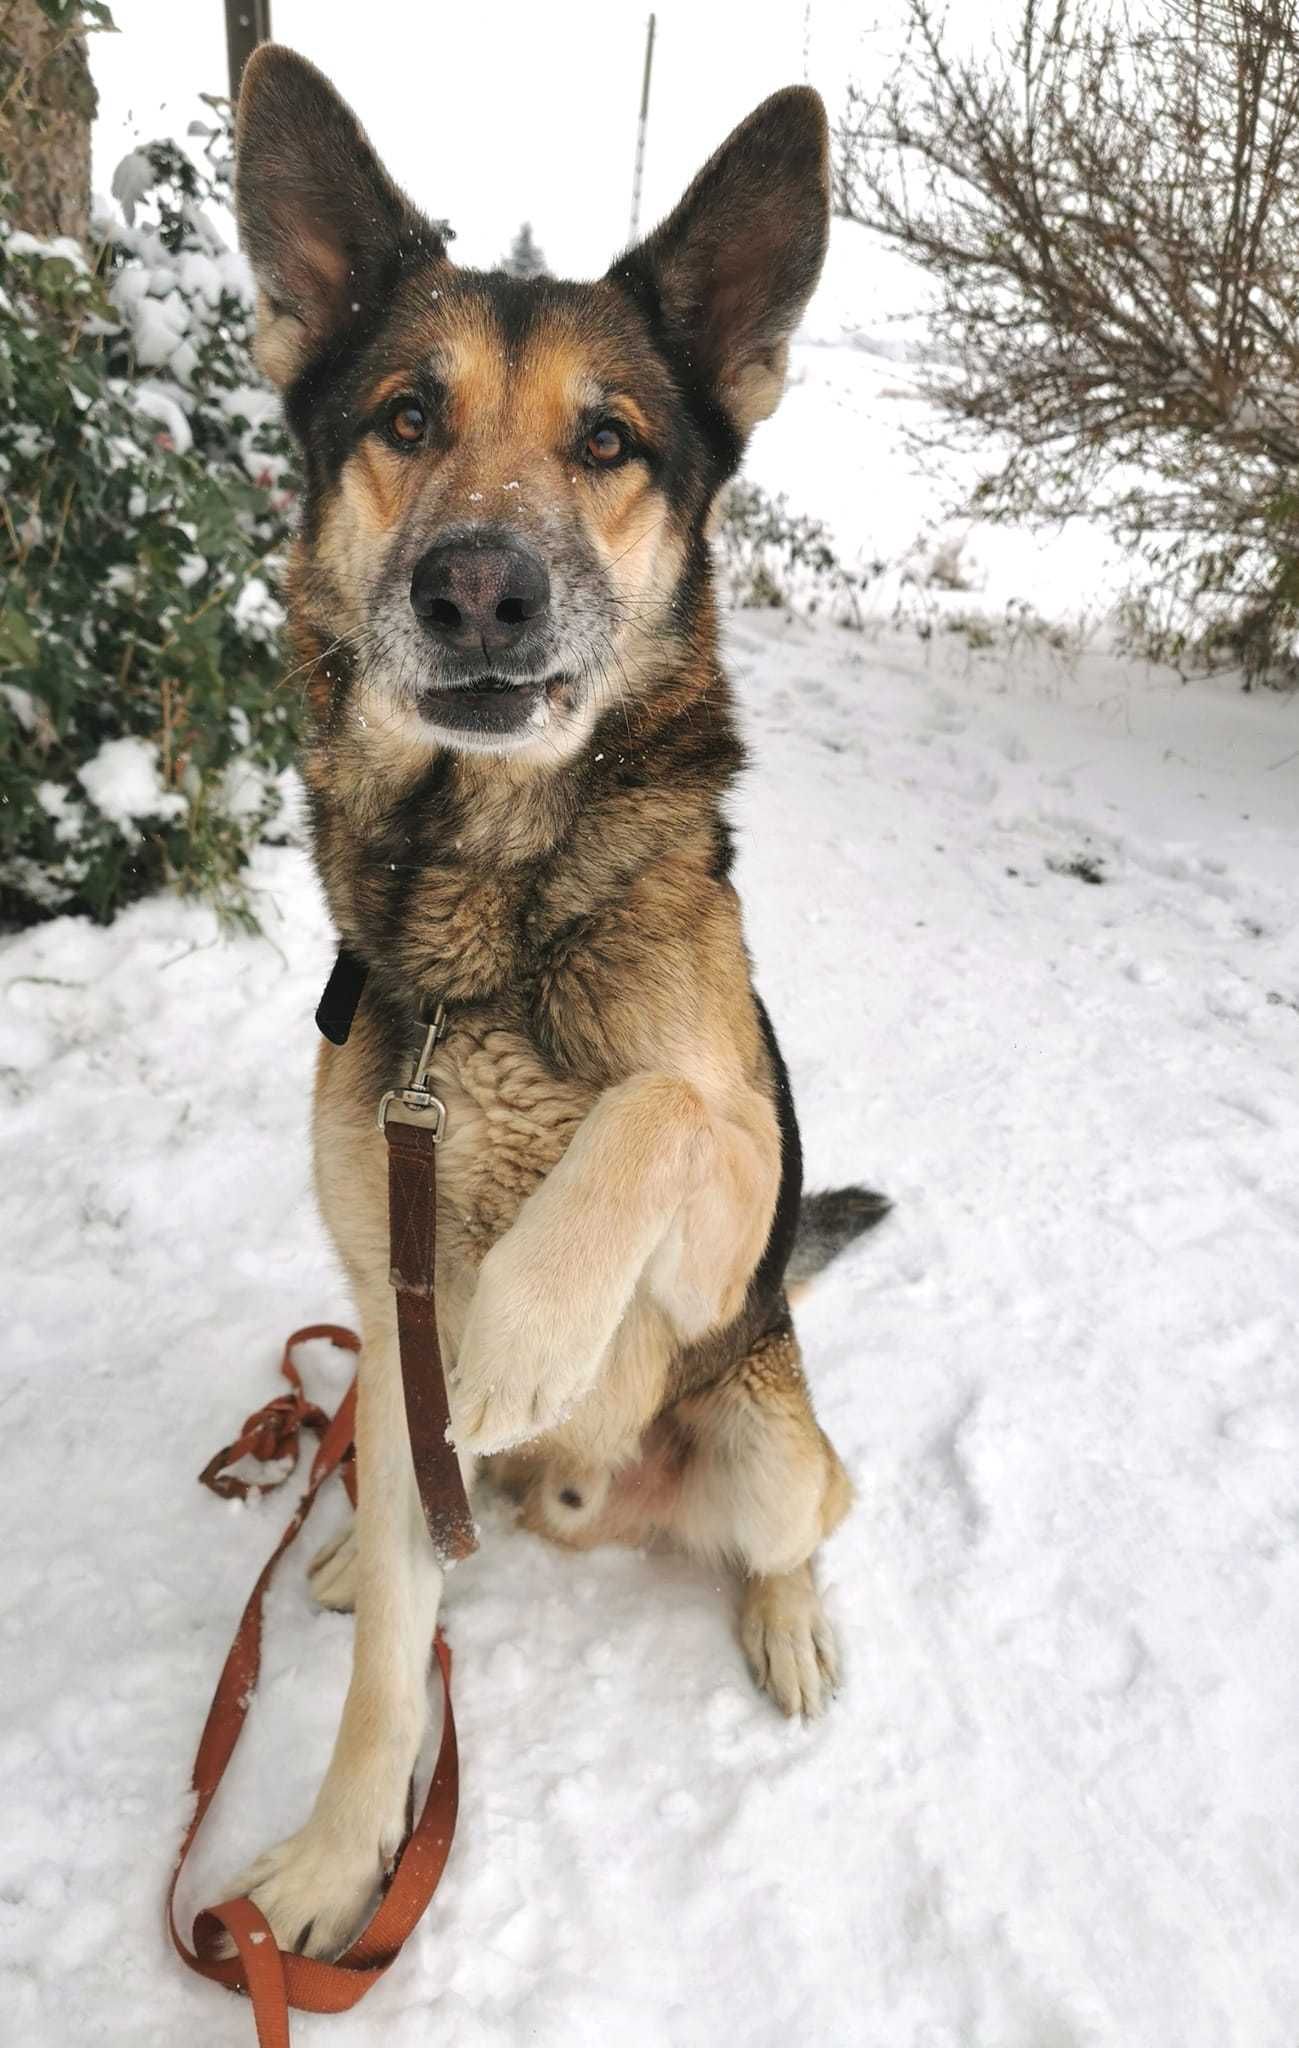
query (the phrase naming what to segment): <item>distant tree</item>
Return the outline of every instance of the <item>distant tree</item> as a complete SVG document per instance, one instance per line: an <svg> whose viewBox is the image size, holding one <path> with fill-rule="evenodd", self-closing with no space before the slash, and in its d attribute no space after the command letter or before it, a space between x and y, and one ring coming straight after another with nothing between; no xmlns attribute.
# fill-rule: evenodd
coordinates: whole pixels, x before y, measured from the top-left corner
<svg viewBox="0 0 1299 2048"><path fill-rule="evenodd" d="M525 221L515 236L508 253L501 261L500 268L511 278L526 279L550 274L544 255L534 238L531 223Z"/></svg>
<svg viewBox="0 0 1299 2048"><path fill-rule="evenodd" d="M1299 666L1299 0L1163 0L1146 12L1109 0L1024 0L1012 41L974 55L927 0L906 0L907 48L880 90L854 90L836 141L836 201L839 212L873 227L918 260L936 286L934 395L985 464L974 502L993 518L1097 512L1138 549L1148 571L1140 619L1163 621L1155 652L1240 659L1251 676Z"/></svg>
<svg viewBox="0 0 1299 2048"><path fill-rule="evenodd" d="M86 49L85 28L113 28L111 17L104 4L78 5L72 0L9 0L0 9L0 165L14 226L41 237L86 237L90 202L90 130L97 102Z"/></svg>

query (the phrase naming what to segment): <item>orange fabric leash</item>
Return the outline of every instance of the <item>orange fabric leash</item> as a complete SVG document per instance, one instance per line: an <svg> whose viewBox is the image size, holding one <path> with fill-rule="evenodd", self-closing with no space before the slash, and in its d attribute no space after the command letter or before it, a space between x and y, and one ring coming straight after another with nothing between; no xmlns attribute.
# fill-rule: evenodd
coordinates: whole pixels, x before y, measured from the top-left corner
<svg viewBox="0 0 1299 2048"><path fill-rule="evenodd" d="M193 1773L194 1811L184 1836L167 1896L168 1931L182 1961L198 1974L251 1997L259 2048L290 2048L290 2009L324 2013L348 2010L383 1976L428 1905L443 1872L455 1830L459 1783L458 1753L450 1690L451 1653L439 1629L432 1644L443 1684L444 1714L440 1748L422 1811L398 1858L390 1883L370 1922L342 1957L332 1963L280 1951L264 1916L248 1898L232 1899L198 1913L189 1947L176 1924L175 1897L178 1881L241 1734L259 1672L264 1597L281 1556L295 1541L322 1485L338 1469L355 1504L354 1428L356 1385L354 1380L333 1418L307 1401L291 1354L300 1343L323 1337L354 1353L361 1348L353 1331L320 1324L294 1332L285 1346L281 1369L292 1390L246 1420L242 1434L206 1466L201 1481L226 1498L264 1492L288 1475L261 1482L242 1479L228 1469L247 1455L263 1461L297 1457L301 1429L308 1428L320 1437L305 1493L254 1586L223 1668L199 1743ZM224 1959L215 1953L223 1928L236 1945L237 1955Z"/></svg>

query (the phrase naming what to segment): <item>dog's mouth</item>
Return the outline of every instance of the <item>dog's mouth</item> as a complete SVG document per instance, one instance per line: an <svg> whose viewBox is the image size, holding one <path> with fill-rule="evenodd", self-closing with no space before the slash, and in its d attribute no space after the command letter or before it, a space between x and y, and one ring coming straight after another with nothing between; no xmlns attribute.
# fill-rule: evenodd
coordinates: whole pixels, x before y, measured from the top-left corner
<svg viewBox="0 0 1299 2048"><path fill-rule="evenodd" d="M449 687L456 689L464 689L477 694L496 694L514 689L530 687L535 679L520 681L509 677L492 674L486 674Z"/></svg>
<svg viewBox="0 0 1299 2048"><path fill-rule="evenodd" d="M422 692L419 702L420 713L425 722L444 731L488 737L516 735L532 721L541 706L566 706L573 692L572 680L561 674L536 678L518 678L490 672L475 676L445 681Z"/></svg>

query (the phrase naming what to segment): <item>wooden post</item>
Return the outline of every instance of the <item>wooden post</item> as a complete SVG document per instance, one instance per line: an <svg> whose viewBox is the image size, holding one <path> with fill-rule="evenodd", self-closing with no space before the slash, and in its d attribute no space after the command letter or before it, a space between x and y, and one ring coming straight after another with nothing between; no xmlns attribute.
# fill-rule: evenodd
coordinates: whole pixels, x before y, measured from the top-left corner
<svg viewBox="0 0 1299 2048"><path fill-rule="evenodd" d="M271 39L270 0L225 0L230 99L233 106L237 101L240 81L245 64L258 44Z"/></svg>
<svg viewBox="0 0 1299 2048"><path fill-rule="evenodd" d="M629 234L629 243L635 243L638 234L646 132L656 20L655 15L651 12L648 21L642 92L638 125Z"/></svg>

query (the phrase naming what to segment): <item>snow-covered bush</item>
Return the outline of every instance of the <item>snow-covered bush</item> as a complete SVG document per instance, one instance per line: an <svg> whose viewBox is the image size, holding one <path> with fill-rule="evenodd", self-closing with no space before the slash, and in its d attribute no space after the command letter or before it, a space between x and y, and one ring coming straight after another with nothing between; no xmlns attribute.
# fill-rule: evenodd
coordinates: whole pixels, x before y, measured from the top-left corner
<svg viewBox="0 0 1299 2048"><path fill-rule="evenodd" d="M785 608L829 616L838 623L861 626L860 596L883 565L874 563L869 570L850 570L840 560L824 523L791 511L783 493L773 498L756 483L741 478L730 485L721 499L715 534L715 553L723 592L734 605L747 608Z"/></svg>
<svg viewBox="0 0 1299 2048"><path fill-rule="evenodd" d="M157 143L126 158L113 184L123 217L96 221L96 247L89 255L74 241L41 242L0 222L0 914L8 925L71 909L105 920L127 901L163 883L208 894L224 911L243 912L238 870L278 807L276 779L292 752L294 696L280 685L276 575L292 497L275 400L250 364L251 306L245 271L214 217L229 188L229 123L217 102L201 168L175 143Z"/></svg>

